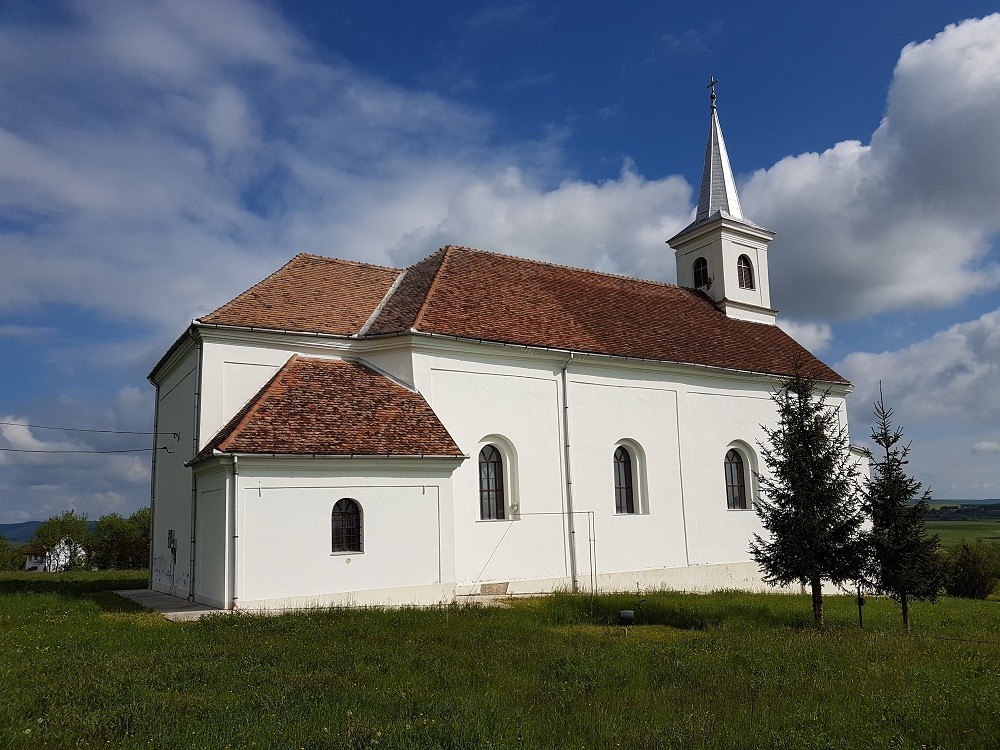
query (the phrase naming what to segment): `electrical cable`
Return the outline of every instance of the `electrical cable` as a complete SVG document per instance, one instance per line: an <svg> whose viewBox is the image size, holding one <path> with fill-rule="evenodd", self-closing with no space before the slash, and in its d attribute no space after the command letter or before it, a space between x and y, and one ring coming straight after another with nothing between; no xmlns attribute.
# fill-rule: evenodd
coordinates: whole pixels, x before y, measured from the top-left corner
<svg viewBox="0 0 1000 750"><path fill-rule="evenodd" d="M179 440L179 434L175 432L155 432L133 431L125 431L102 429L76 428L70 427L49 426L7 421L0 421L0 425L5 425L27 427L35 429L44 429L65 431L78 432L112 434L143 435L170 435Z"/></svg>
<svg viewBox="0 0 1000 750"><path fill-rule="evenodd" d="M171 449L165 446L161 446L157 448L152 447L109 450L69 449L64 450L60 449L21 449L0 447L0 451L9 452L44 454L117 454L161 450L172 453Z"/></svg>

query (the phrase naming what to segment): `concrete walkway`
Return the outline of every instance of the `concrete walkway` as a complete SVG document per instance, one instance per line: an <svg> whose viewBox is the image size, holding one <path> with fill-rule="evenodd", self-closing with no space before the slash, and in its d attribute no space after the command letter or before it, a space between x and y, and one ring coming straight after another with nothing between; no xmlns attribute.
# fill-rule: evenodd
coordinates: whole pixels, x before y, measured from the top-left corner
<svg viewBox="0 0 1000 750"><path fill-rule="evenodd" d="M120 590L115 593L132 601L147 609L160 613L167 619L173 621L185 621L196 620L206 615L226 611L147 589L138 590Z"/></svg>

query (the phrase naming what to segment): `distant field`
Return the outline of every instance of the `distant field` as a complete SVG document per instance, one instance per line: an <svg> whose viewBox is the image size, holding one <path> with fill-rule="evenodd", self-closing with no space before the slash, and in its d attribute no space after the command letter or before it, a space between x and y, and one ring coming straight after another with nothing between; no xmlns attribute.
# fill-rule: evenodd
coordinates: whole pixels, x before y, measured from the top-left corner
<svg viewBox="0 0 1000 750"><path fill-rule="evenodd" d="M994 543L1000 543L1000 520L956 520L952 521L928 520L925 525L929 533L937 533L940 537L942 546L947 547L957 546L964 541L971 543L982 541Z"/></svg>
<svg viewBox="0 0 1000 750"><path fill-rule="evenodd" d="M582 596L561 595L515 602L508 608L451 607L419 610L324 610L269 617L219 615L195 623L170 623L107 591L144 585L144 574L0 574L0 747L367 748L788 748L995 748L1000 718L1000 604L949 599L912 605L913 633L901 634L896 604L872 597L865 608L865 629L858 629L854 597L827 597L827 628L812 628L808 597L733 593ZM619 609L638 609L637 625L626 630L614 624Z"/></svg>

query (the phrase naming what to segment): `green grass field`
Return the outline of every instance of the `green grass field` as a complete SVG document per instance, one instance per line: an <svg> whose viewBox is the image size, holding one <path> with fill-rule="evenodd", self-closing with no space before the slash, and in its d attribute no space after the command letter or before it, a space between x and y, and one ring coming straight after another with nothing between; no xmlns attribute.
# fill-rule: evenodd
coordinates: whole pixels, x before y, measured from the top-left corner
<svg viewBox="0 0 1000 750"><path fill-rule="evenodd" d="M0 747L403 748L996 748L1000 734L1000 603L951 600L913 605L913 632L901 634L897 607L888 600L870 600L864 629L859 629L852 597L828 597L826 629L812 628L808 597L739 594L690 595L671 593L590 597L565 595L515 602L512 607L377 611L316 611L269 617L219 615L194 623L171 623L113 595L107 589L142 587L144 574L0 575ZM613 623L619 609L639 607L639 625L626 631Z"/></svg>
<svg viewBox="0 0 1000 750"><path fill-rule="evenodd" d="M975 543L979 541L994 543L1000 543L1000 520L935 520L926 522L926 530L931 534L938 533L942 546L947 547L957 546L963 542Z"/></svg>

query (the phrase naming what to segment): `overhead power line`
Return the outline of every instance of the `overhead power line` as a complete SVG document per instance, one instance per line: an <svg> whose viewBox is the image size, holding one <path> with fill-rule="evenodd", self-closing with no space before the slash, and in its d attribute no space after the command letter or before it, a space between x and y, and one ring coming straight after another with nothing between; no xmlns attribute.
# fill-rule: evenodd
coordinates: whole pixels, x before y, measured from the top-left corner
<svg viewBox="0 0 1000 750"><path fill-rule="evenodd" d="M80 428L41 425L35 424L28 424L20 422L4 421L0 421L0 425L5 425L27 427L35 429L44 429L64 431L91 433L116 434L129 435L170 435L179 440L179 433L173 432L155 432L133 431L126 431L102 429Z"/></svg>
<svg viewBox="0 0 1000 750"><path fill-rule="evenodd" d="M174 452L166 446L161 446L157 448L152 447L109 450L69 449L21 449L0 447L0 451L9 452L42 454L115 454L150 451L157 450L164 450L169 453Z"/></svg>

